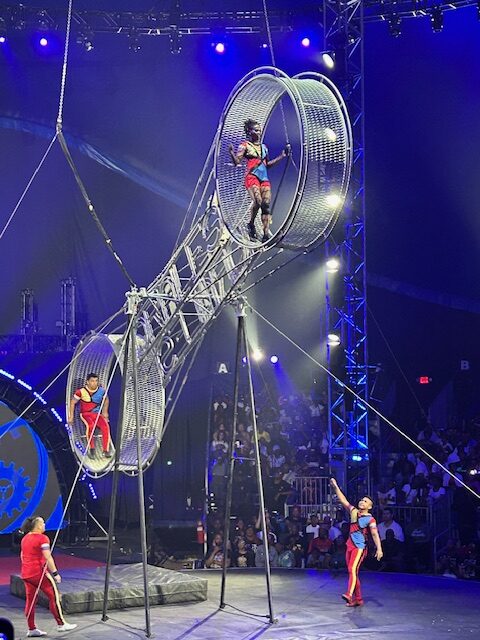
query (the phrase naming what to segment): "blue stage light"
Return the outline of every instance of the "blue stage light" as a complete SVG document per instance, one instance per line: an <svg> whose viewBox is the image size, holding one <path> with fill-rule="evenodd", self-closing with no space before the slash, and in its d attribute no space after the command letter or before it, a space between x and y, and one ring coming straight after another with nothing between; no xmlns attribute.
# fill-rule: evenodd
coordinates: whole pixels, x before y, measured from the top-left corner
<svg viewBox="0 0 480 640"><path fill-rule="evenodd" d="M301 45L305 48L311 47L310 46L311 43L310 38L306 37L305 37L301 39Z"/></svg>
<svg viewBox="0 0 480 640"><path fill-rule="evenodd" d="M40 46L45 47L48 45L48 41L46 37L41 37L39 41Z"/></svg>
<svg viewBox="0 0 480 640"><path fill-rule="evenodd" d="M279 359L277 355L272 355L270 358L270 362L273 364L279 363L278 362Z"/></svg>
<svg viewBox="0 0 480 640"><path fill-rule="evenodd" d="M6 37L4 36L0 36L0 44L2 44L6 43Z"/></svg>
<svg viewBox="0 0 480 640"><path fill-rule="evenodd" d="M226 49L225 43L221 42L218 42L214 44L214 48L216 53L221 55L225 53Z"/></svg>

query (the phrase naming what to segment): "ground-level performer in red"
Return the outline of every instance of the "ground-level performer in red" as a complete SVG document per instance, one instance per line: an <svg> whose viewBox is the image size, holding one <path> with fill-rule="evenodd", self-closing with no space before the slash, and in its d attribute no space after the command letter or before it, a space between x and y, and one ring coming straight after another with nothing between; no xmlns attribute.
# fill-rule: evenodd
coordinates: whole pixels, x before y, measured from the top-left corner
<svg viewBox="0 0 480 640"><path fill-rule="evenodd" d="M35 626L35 607L39 590L43 591L48 598L50 610L57 623L57 630L61 632L73 630L78 625L66 622L63 616L59 592L56 584L61 582L61 578L50 550L50 540L45 534L45 523L42 517L37 516L25 519L22 530L25 534L21 542L21 576L25 584L26 596L25 614L27 618L28 628L27 637L40 637L48 635Z"/></svg>
<svg viewBox="0 0 480 640"><path fill-rule="evenodd" d="M68 420L68 424L73 424L75 405L80 401L80 417L86 428L87 443L89 442L89 449L88 453L89 457L94 457L95 443L92 434L93 430L98 427L102 433L103 455L108 458L112 456L110 448L110 433L108 412L109 404L109 400L104 388L100 386L97 373L89 373L87 376L85 386L80 389L76 390L70 402Z"/></svg>
<svg viewBox="0 0 480 640"><path fill-rule="evenodd" d="M350 517L350 530L346 548L346 561L349 577L347 590L342 596L349 607L362 606L364 602L362 596L359 575L360 567L367 554L368 531L371 534L376 547L375 558L380 561L383 553L375 519L370 512L373 506L373 500L368 496L364 496L358 503L358 507L352 506L338 486L336 480L332 478L330 483L343 507L349 511Z"/></svg>

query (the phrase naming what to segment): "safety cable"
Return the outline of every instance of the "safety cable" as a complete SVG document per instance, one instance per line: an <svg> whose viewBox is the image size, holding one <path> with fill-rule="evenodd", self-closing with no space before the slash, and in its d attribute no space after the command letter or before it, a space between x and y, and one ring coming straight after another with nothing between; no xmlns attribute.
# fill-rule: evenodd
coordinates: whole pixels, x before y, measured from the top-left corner
<svg viewBox="0 0 480 640"><path fill-rule="evenodd" d="M0 234L0 240L2 239L8 228L19 208L31 186L34 180L46 159L51 149L57 138L57 133L55 133L38 165L34 171L25 188L13 210L3 228Z"/></svg>
<svg viewBox="0 0 480 640"><path fill-rule="evenodd" d="M57 125L61 126L63 117L63 111L64 101L68 62L69 48L71 32L71 26L73 7L73 0L69 0L67 15L66 35L63 60L61 81L58 112L57 119Z"/></svg>
<svg viewBox="0 0 480 640"><path fill-rule="evenodd" d="M480 500L480 495L465 483L440 462L385 416L372 405L364 399L358 395L355 391L342 381L286 334L277 327L257 310L253 306L249 305L253 312L297 349L313 362L337 383L337 384L350 393L365 406L390 426L407 440L417 449L433 461L458 483Z"/></svg>

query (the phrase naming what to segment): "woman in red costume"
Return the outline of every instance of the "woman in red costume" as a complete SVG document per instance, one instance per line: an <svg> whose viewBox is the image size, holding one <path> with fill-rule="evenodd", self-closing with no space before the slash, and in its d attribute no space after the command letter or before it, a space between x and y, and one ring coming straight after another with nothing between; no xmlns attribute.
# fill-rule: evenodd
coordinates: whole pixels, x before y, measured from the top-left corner
<svg viewBox="0 0 480 640"><path fill-rule="evenodd" d="M45 534L45 523L42 517L37 516L26 519L21 529L25 534L21 542L21 576L24 582L26 593L26 600L25 613L28 625L27 637L42 637L48 634L37 628L35 622L35 607L39 590L43 591L48 598L50 610L57 623L57 630L60 632L74 630L78 625L68 623L64 620L57 584L61 582L61 577L58 571L50 549L50 540Z"/></svg>
<svg viewBox="0 0 480 640"><path fill-rule="evenodd" d="M263 230L262 242L268 241L272 236L270 231L271 215L270 207L271 199L271 186L268 176L267 169L274 166L291 153L291 148L288 143L282 153L272 160L269 159L268 148L261 141L262 132L260 124L252 119L247 119L244 124L246 139L241 142L236 154L231 144L229 150L233 163L237 166L245 159L246 163L245 186L252 200L250 208L250 220L247 225L249 237L254 241L257 237L255 226L255 219L260 208Z"/></svg>

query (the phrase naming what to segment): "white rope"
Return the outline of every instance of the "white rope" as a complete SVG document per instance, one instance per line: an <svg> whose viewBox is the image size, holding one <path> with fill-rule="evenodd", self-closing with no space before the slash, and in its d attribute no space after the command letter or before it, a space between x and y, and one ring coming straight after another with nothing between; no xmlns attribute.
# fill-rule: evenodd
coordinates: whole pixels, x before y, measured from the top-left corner
<svg viewBox="0 0 480 640"><path fill-rule="evenodd" d="M67 16L66 35L64 53L62 71L58 111L57 122L57 127L61 127L63 116L63 111L67 71L69 49L71 30L71 24L73 5L73 0L69 0Z"/></svg>
<svg viewBox="0 0 480 640"><path fill-rule="evenodd" d="M0 240L2 239L14 217L16 213L24 199L32 184L39 171L46 159L51 149L57 138L57 134L56 132L49 144L48 147L36 169L35 169L24 190L8 219L3 228L0 234Z"/></svg>
<svg viewBox="0 0 480 640"><path fill-rule="evenodd" d="M373 406L362 398L352 389L338 378L329 370L271 322L258 311L249 305L253 312L278 333L319 367L338 384L352 394L358 400L412 444L416 448L429 458L453 478L455 482L459 483L480 501L480 495L465 483L434 457L380 412Z"/></svg>

